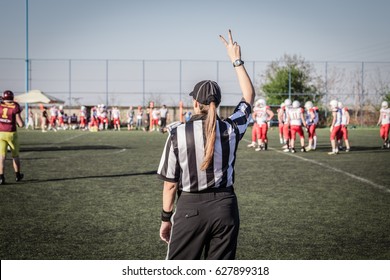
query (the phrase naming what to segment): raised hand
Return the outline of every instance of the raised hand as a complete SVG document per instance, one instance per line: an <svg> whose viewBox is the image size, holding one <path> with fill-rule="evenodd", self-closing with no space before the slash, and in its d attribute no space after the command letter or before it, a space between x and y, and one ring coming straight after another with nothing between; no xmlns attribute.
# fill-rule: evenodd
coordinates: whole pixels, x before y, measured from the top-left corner
<svg viewBox="0 0 390 280"><path fill-rule="evenodd" d="M241 59L241 53L240 46L236 43L238 42L233 42L233 38L231 32L231 30L229 30L228 35L228 42L222 35L218 35L225 46L227 50L227 53L232 63L238 59Z"/></svg>

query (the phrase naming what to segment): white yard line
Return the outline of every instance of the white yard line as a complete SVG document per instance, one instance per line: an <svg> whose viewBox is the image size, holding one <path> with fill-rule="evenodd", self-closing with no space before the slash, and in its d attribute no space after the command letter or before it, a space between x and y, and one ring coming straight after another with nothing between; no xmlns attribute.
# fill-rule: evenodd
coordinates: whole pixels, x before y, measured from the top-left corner
<svg viewBox="0 0 390 280"><path fill-rule="evenodd" d="M282 151L278 150L274 148L267 148L270 150L290 156L297 158L301 160L315 164L328 169L342 174L350 177L356 180L372 186L373 187L387 193L390 193L390 189L387 187L376 183L362 177L353 174L334 167L328 165L314 160L305 158L295 154L290 153L286 153ZM250 143L251 141L245 139L243 140Z"/></svg>

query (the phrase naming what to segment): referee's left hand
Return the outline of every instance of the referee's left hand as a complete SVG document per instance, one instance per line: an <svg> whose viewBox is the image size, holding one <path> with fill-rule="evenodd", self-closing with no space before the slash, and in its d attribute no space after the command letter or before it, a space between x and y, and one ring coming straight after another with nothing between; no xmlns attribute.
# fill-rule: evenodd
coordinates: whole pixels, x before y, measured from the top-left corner
<svg viewBox="0 0 390 280"><path fill-rule="evenodd" d="M160 238L167 243L169 243L170 240L171 230L172 225L171 222L162 222L160 229Z"/></svg>

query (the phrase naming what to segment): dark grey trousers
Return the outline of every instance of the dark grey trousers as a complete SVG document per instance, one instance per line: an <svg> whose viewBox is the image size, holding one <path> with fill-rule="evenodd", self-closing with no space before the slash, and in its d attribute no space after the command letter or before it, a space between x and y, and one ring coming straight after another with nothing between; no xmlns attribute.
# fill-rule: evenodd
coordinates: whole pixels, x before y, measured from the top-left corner
<svg viewBox="0 0 390 280"><path fill-rule="evenodd" d="M174 260L196 260L201 259L203 251L203 259L224 260L231 260L235 258L240 221L237 200L233 188L226 188L215 192L195 193L187 193L183 192L178 199L176 210L172 219L173 223L170 242L168 248L167 259Z"/></svg>

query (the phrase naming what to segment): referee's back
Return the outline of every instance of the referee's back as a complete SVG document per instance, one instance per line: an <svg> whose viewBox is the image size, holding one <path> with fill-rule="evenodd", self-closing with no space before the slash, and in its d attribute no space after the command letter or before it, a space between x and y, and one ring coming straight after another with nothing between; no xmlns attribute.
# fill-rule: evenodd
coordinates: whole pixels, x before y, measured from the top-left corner
<svg viewBox="0 0 390 280"><path fill-rule="evenodd" d="M179 191L190 192L200 192L210 188L225 188L232 187L234 182L234 167L237 147L247 128L251 111L251 106L242 100L228 119L222 121L218 116L216 126L216 138L212 163L208 166L206 170L201 170L201 165L204 159L205 144L207 136L204 129L206 117L205 115L195 115L187 122L174 127L170 129L170 135L167 140L157 173L161 179L171 182L179 182Z"/></svg>

